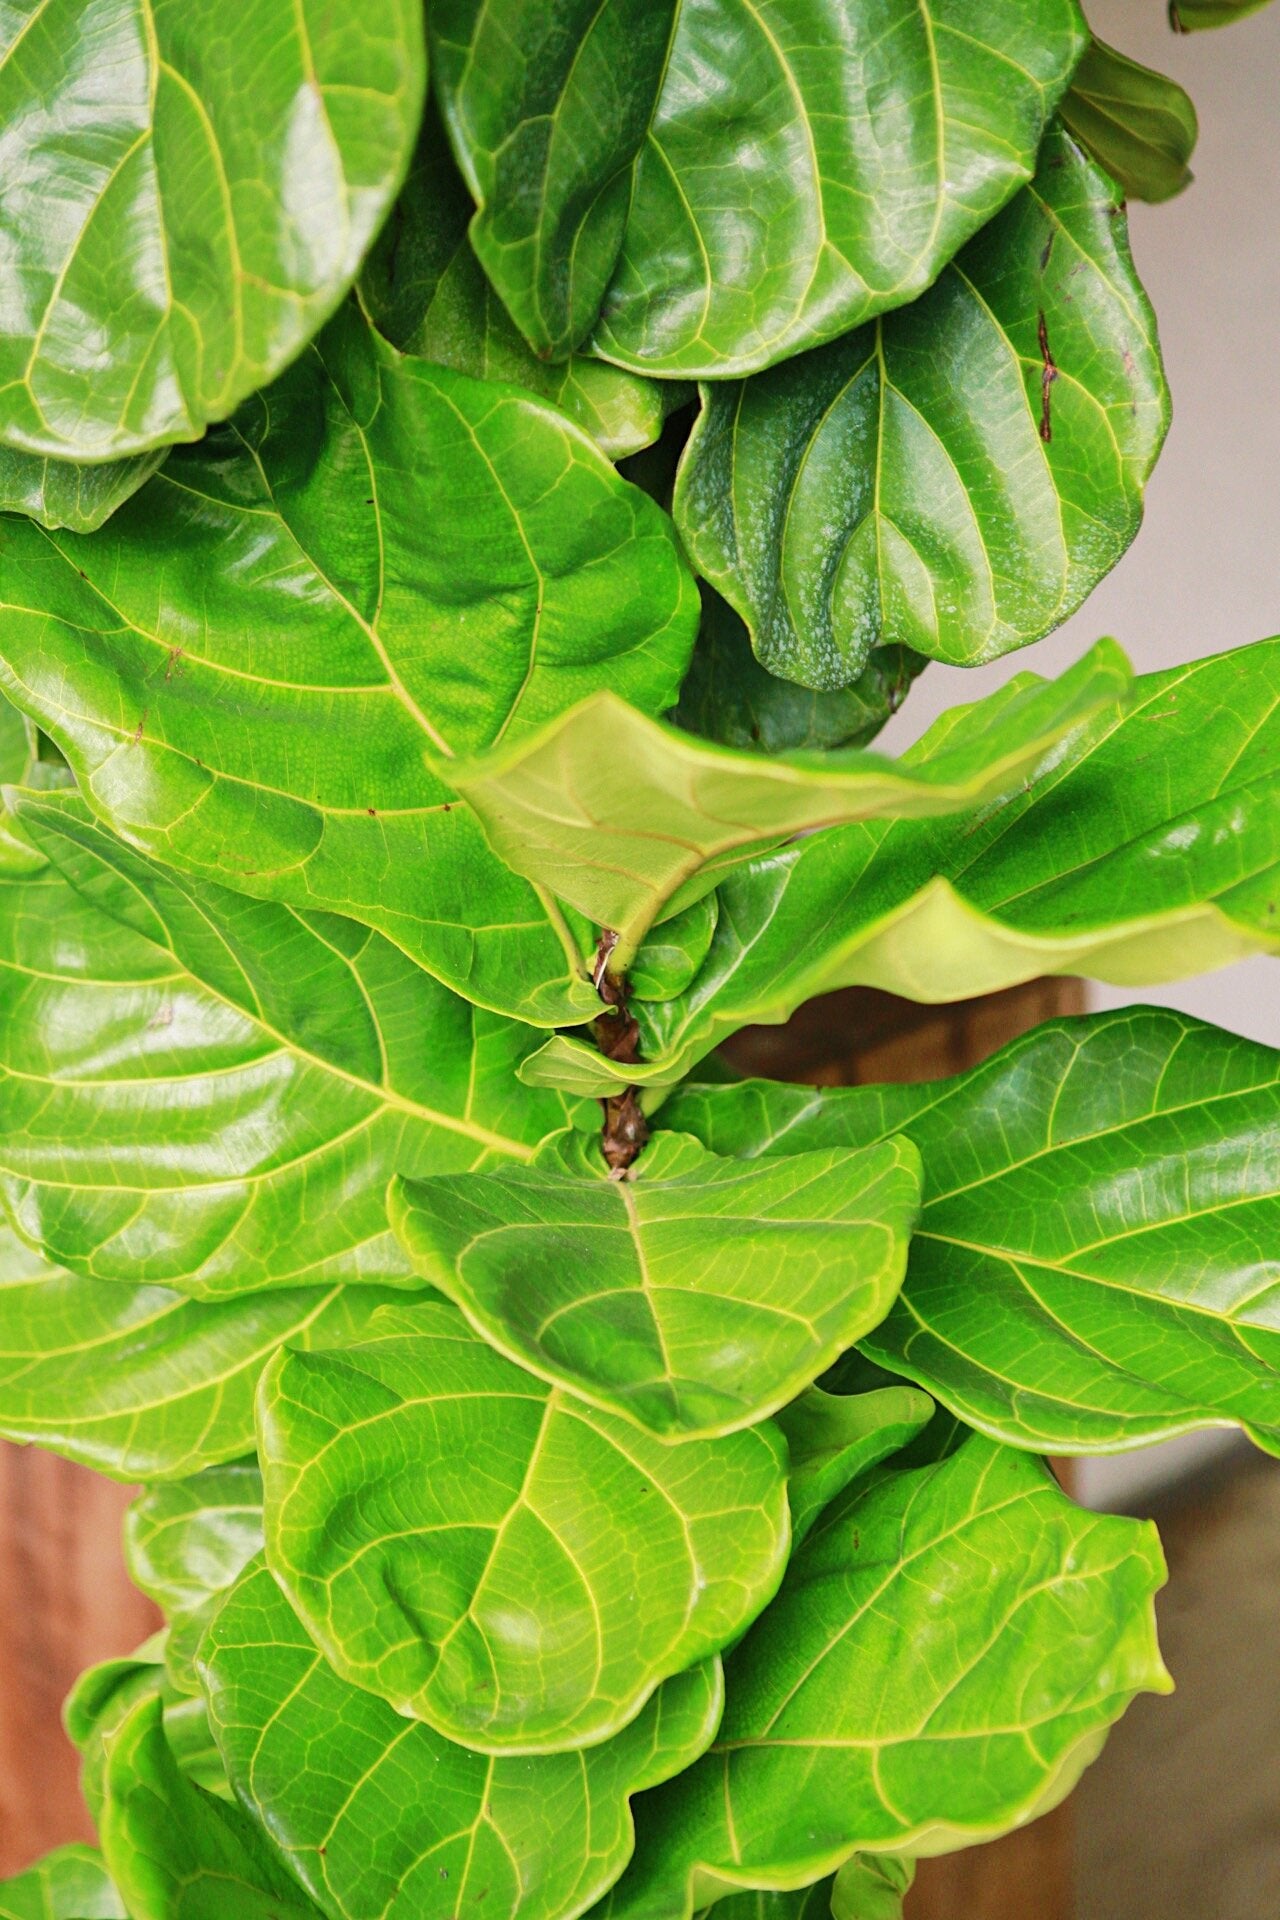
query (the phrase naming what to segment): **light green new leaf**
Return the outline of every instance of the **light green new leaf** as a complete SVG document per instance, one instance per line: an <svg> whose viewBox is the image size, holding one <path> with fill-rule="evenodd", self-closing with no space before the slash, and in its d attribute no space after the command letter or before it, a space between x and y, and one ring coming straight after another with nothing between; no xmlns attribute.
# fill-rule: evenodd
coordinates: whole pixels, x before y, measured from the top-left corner
<svg viewBox="0 0 1280 1920"><path fill-rule="evenodd" d="M1194 104L1183 88L1166 76L1140 65L1095 38L1091 43L1060 106L1061 118L1074 137L1095 156L1129 198L1161 203L1185 189L1193 178L1189 164L1199 133Z"/></svg>
<svg viewBox="0 0 1280 1920"><path fill-rule="evenodd" d="M832 1920L901 1920L903 1899L914 1881L915 1860L901 1856L857 1855L843 1866L835 1877L831 1897Z"/></svg>
<svg viewBox="0 0 1280 1920"><path fill-rule="evenodd" d="M100 1854L88 1846L72 1845L51 1852L24 1873L0 1883L0 1920L128 1920L125 1909L107 1874Z"/></svg>
<svg viewBox="0 0 1280 1920"><path fill-rule="evenodd" d="M748 1169L674 1133L656 1137L624 1180L609 1179L597 1142L578 1134L554 1142L528 1167L466 1177L396 1182L391 1194L392 1223L421 1275L456 1302L486 1341L538 1376L669 1440L742 1430L783 1406L885 1316L900 1284L920 1193L915 1151L893 1142L867 1155L808 1153Z"/></svg>
<svg viewBox="0 0 1280 1920"><path fill-rule="evenodd" d="M758 1890L731 1894L719 1900L706 1913L715 1912L717 1920L832 1920L831 1898L834 1884L832 1876L808 1886L785 1892Z"/></svg>
<svg viewBox="0 0 1280 1920"><path fill-rule="evenodd" d="M112 1736L143 1700L159 1702L165 1736L177 1764L187 1778L226 1801L233 1797L212 1736L205 1702L198 1692L184 1692L169 1672L168 1632L159 1632L130 1655L101 1662L80 1674L64 1704L63 1721L69 1739L82 1755L80 1790L95 1821L99 1820L104 1802L107 1746Z"/></svg>
<svg viewBox="0 0 1280 1920"><path fill-rule="evenodd" d="M6 259L14 293L0 344L0 441L39 453L97 461L198 435L293 360L341 298L393 199L411 154L421 109L425 71L421 6L414 0L363 0L358 14L309 0L284 9L262 0L20 0L0 27L0 124L4 129Z"/></svg>
<svg viewBox="0 0 1280 1920"><path fill-rule="evenodd" d="M722 378L767 366L914 299L969 237L991 219L1032 171L1044 127L1087 41L1076 0L886 0L851 7L846 0L683 0L649 134L638 158L621 254L592 344L601 357L643 371Z"/></svg>
<svg viewBox="0 0 1280 1920"><path fill-rule="evenodd" d="M752 1887L784 1889L835 1870L857 1851L943 1852L993 1835L1054 1804L1067 1793L1135 1692L1169 1689L1155 1643L1152 1596L1165 1577L1158 1541L1150 1523L1086 1514L1066 1500L1041 1462L975 1437L948 1460L920 1471L893 1474L841 1501L801 1548L772 1607L726 1663L726 1710L715 1744L690 1770L640 1803L635 1860L603 1910L618 1920L684 1920L722 1893Z"/></svg>
<svg viewBox="0 0 1280 1920"><path fill-rule="evenodd" d="M909 1386L894 1386L863 1393L833 1394L812 1386L776 1414L776 1421L788 1441L790 1464L788 1494L792 1525L793 1550L806 1536L824 1508L856 1478L908 1444L932 1419L936 1410L931 1397Z"/></svg>
<svg viewBox="0 0 1280 1920"><path fill-rule="evenodd" d="M703 588L703 622L677 706L668 717L687 732L742 751L773 755L802 750L826 752L834 748L867 746L904 701L912 683L927 663L923 657L897 645L875 649L861 675L848 687L824 692L798 686L767 671L756 659L743 621L711 588Z"/></svg>
<svg viewBox="0 0 1280 1920"><path fill-rule="evenodd" d="M691 389L674 382L655 383L581 354L555 363L541 358L528 346L498 298L477 259L466 230L475 208L453 161L433 106L429 106L412 168L393 213L361 272L360 295L380 331L401 350L479 378L514 383L558 404L614 460L630 455L658 439L667 412L691 397Z"/></svg>
<svg viewBox="0 0 1280 1920"><path fill-rule="evenodd" d="M382 931L421 965L481 1004L547 1025L585 1019L598 1007L576 946L555 909L492 858L471 813L445 784L451 752L471 754L536 729L604 683L641 708L662 712L676 699L697 628L697 593L669 520L564 415L526 394L398 355L349 305L287 375L196 448L182 449L97 533L73 538L15 520L0 527L0 676L16 704L43 724L67 755L93 808L135 845L187 871L301 908L338 911Z"/></svg>
<svg viewBox="0 0 1280 1920"><path fill-rule="evenodd" d="M33 1443L124 1481L186 1475L249 1451L254 1443L254 1393L263 1365L286 1339L294 1346L342 1345L365 1335L376 1308L399 1297L384 1288L336 1286L272 1291L216 1303L198 1302L160 1287L110 1284L60 1271L26 1248L8 1228L0 1228L0 1435L11 1441Z"/></svg>
<svg viewBox="0 0 1280 1920"><path fill-rule="evenodd" d="M913 1086L860 1088L821 1094L767 1084L677 1093L670 1118L723 1152L792 1154L820 1143L852 1149L904 1132L919 1146L926 1172L926 1204L911 1245L908 1276L896 1306L862 1345L882 1365L919 1381L970 1424L1036 1451L1107 1452L1202 1426L1240 1423L1259 1445L1280 1454L1280 1151L1280 1054L1173 1012L1141 1009L1048 1023L957 1078Z"/></svg>
<svg viewBox="0 0 1280 1920"><path fill-rule="evenodd" d="M334 1670L450 1738L482 1751L547 1752L599 1743L632 1720L661 1681L714 1653L742 1632L777 1587L788 1549L785 1445L771 1426L674 1447L541 1383L489 1348L450 1305L426 1302L409 1310L384 1309L375 1339L332 1356L283 1353L264 1376L259 1400L259 1448L265 1491L267 1557L273 1572Z"/></svg>
<svg viewBox="0 0 1280 1920"><path fill-rule="evenodd" d="M0 512L20 511L50 530L65 529L78 533L93 532L162 465L168 448L96 465L58 460L0 445Z"/></svg>
<svg viewBox="0 0 1280 1920"><path fill-rule="evenodd" d="M305 914L187 877L138 855L89 819L78 801L22 799L18 815L26 831L55 865L0 888L0 1184L20 1231L62 1265L94 1279L161 1285L208 1298L342 1283L417 1285L386 1223L386 1185L393 1172L460 1171L512 1153L522 1158L569 1117L560 1097L532 1102L513 1076L537 1036L455 997L377 933L327 914ZM257 1308L265 1326L299 1310Z"/></svg>
<svg viewBox="0 0 1280 1920"><path fill-rule="evenodd" d="M681 463L673 510L695 566L747 621L756 653L769 670L813 688L840 688L856 680L877 644L900 644L954 664L977 665L1038 639L1066 618L1121 556L1140 524L1143 489L1164 438L1169 409L1153 314L1130 259L1123 216L1110 179L1058 128L1046 138L1035 181L948 266L929 293L909 306L761 376L703 388L703 408Z"/></svg>
<svg viewBox="0 0 1280 1920"><path fill-rule="evenodd" d="M574 1920L608 1888L629 1857L634 1843L628 1797L689 1765L712 1739L724 1695L717 1661L666 1682L640 1716L612 1740L583 1752L528 1758L489 1758L450 1744L422 1723L407 1722L382 1700L337 1678L313 1645L270 1574L262 1567L250 1571L224 1603L206 1636L201 1663L217 1737L234 1783L299 1877L334 1920L367 1920L399 1903L414 1920L451 1920L480 1911L490 1920Z"/></svg>
<svg viewBox="0 0 1280 1920"><path fill-rule="evenodd" d="M1129 682L1128 662L1115 643L1104 641L1057 682L1022 677L967 711L970 723L927 755L911 754L899 763L857 749L776 757L732 751L646 717L608 691L599 692L528 740L457 764L453 777L481 820L491 845L507 864L620 936L615 964L623 970L640 939L660 915L680 910L758 846L840 822L954 813L994 799L1028 777L1065 736L1125 692Z"/></svg>
<svg viewBox="0 0 1280 1920"><path fill-rule="evenodd" d="M194 1694L200 1691L194 1656L205 1629L222 1598L263 1547L262 1482L255 1460L241 1460L210 1469L192 1478L148 1488L127 1510L124 1528L125 1557L132 1581L162 1608L168 1623L165 1653L166 1667L175 1684Z"/></svg>
<svg viewBox="0 0 1280 1920"><path fill-rule="evenodd" d="M324 1920L320 1911L294 1881L266 1836L239 1808L209 1794L185 1777L166 1738L159 1699L143 1698L107 1738L103 1780L105 1796L99 1823L104 1855L133 1920L229 1920Z"/></svg>
<svg viewBox="0 0 1280 1920"><path fill-rule="evenodd" d="M811 996L851 983L881 987L923 1002L942 1002L987 993L1042 974L1086 974L1127 986L1185 977L1254 952L1280 949L1280 640L1271 640L1137 680L1135 699L1079 733L1023 788L977 813L949 820L847 826L758 859L721 881L717 926L706 962L689 989L661 1004L635 1003L646 1065L620 1068L563 1036L523 1063L523 1076L585 1093L608 1092L618 1079L670 1086L725 1035L748 1023L779 1023ZM981 708L947 714L912 753L924 760L944 742L958 748Z"/></svg>

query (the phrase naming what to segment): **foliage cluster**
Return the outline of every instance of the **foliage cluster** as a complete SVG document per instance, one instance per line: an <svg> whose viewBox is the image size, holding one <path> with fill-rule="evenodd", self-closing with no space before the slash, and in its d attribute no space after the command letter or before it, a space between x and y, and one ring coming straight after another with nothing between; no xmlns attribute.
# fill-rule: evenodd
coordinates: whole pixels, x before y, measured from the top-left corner
<svg viewBox="0 0 1280 1920"><path fill-rule="evenodd" d="M1232 1423L1280 1454L1279 1062L1268 1049L1152 1008L1052 1022L948 1081L829 1090L733 1079L715 1049L843 984L949 1001L1055 972L1141 986L1280 947L1280 643L1269 640L1136 680L1116 644L950 712L897 762L870 746L930 659L974 666L1036 641L1076 609L1133 538L1169 413L1154 319L1129 253L1123 194L1162 200L1187 184L1196 117L1182 90L1094 40L1071 0L427 0L119 0L17 0L0 28L7 293L0 345L0 1197L0 1432L144 1486L126 1526L131 1571L168 1621L155 1641L83 1676L66 1708L102 1850L63 1849L0 1890L6 1920L578 1920L893 1919L920 1857L999 1834L1064 1796L1135 1693L1167 1687L1153 1631L1162 1555L1149 1526L1073 1506L1043 1460ZM1177 24L1210 27L1249 5L1179 0Z"/></svg>

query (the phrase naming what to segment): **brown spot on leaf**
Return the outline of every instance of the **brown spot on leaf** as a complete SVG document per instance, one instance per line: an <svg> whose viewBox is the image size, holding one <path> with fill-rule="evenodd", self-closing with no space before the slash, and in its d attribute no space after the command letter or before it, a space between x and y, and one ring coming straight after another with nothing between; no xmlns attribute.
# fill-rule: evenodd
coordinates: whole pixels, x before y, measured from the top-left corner
<svg viewBox="0 0 1280 1920"><path fill-rule="evenodd" d="M1042 401L1039 433L1043 442L1047 444L1052 440L1051 395L1052 386L1058 377L1058 370L1051 354L1045 311L1041 309L1038 316L1038 340L1042 359L1041 392Z"/></svg>

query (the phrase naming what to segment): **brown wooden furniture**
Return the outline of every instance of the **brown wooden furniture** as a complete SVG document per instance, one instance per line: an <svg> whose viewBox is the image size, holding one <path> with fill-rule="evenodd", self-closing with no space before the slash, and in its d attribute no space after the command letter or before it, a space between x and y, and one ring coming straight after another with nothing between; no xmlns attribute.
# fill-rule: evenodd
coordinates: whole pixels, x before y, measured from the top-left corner
<svg viewBox="0 0 1280 1920"><path fill-rule="evenodd" d="M0 1444L0 1875L12 1873L55 1844L92 1835L77 1788L78 1761L60 1728L59 1706L78 1671L96 1660L127 1651L155 1630L156 1611L125 1579L119 1546L120 1519L130 1492L50 1455ZM1045 1019L1082 1008L1078 983L1047 980L953 1007L922 1007L860 988L829 995L806 1006L784 1027L751 1029L735 1037L728 1050L739 1070L825 1085L936 1078L960 1071ZM1070 1813L1065 1808L992 1845L923 1863L908 1905L910 1920L1071 1920Z"/></svg>

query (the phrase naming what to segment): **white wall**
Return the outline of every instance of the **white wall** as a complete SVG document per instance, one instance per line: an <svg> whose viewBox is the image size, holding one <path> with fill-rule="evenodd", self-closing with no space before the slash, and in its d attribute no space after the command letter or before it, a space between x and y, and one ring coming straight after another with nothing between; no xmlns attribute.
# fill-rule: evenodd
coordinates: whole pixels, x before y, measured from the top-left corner
<svg viewBox="0 0 1280 1920"><path fill-rule="evenodd" d="M886 748L897 751L945 707L975 696L1027 665L1047 674L1061 671L1102 633L1118 638L1140 671L1151 671L1280 632L1280 49L1280 4L1231 28L1180 37L1168 31L1163 0L1085 0L1099 37L1181 81L1196 102L1202 128L1192 187L1164 207L1131 207L1133 253L1156 308L1174 403L1173 427L1148 491L1146 522L1130 552L1075 617L1045 642L993 667L969 673L932 665L884 737ZM1280 1048L1280 960L1257 957L1210 976L1140 993L1094 985L1094 1006L1121 1005L1139 998L1183 1009ZM1155 1484L1195 1468L1233 1440L1216 1432L1081 1465L1083 1498L1101 1506L1140 1501Z"/></svg>
<svg viewBox="0 0 1280 1920"><path fill-rule="evenodd" d="M989 668L971 671L932 666L878 744L898 751L948 705L974 698L1025 666L1049 675L1061 671L1103 633L1119 639L1139 671L1152 671L1280 632L1280 13L1280 4L1231 28L1190 35L1170 33L1162 0L1085 0L1099 37L1181 81L1196 102L1201 128L1193 186L1170 204L1129 209L1135 259L1155 305L1174 403L1173 427L1149 487L1145 524L1125 558L1076 615L1047 640ZM1093 1005L1121 1005L1138 998L1191 1011L1234 1031L1280 1046L1280 962L1262 956L1198 980L1140 992L1094 986Z"/></svg>

